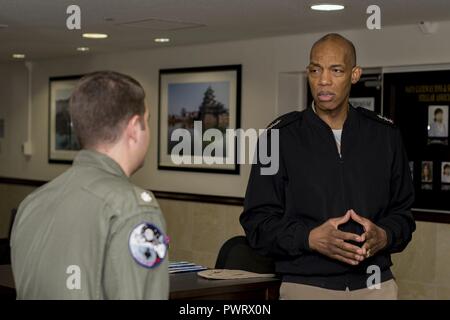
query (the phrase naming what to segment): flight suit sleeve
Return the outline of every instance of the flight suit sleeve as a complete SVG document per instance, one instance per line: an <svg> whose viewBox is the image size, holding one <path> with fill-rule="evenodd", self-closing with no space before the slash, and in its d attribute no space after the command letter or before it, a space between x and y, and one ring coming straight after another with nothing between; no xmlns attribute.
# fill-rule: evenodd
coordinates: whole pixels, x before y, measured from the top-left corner
<svg viewBox="0 0 450 320"><path fill-rule="evenodd" d="M309 235L311 228L307 227L300 218L288 218L284 215L285 209L285 198L286 186L288 179L286 169L283 163L283 151L280 145L280 158L278 171L272 175L266 175L262 174L261 170L264 166L258 160L252 167L246 193L243 212L240 217L240 222L245 232L250 245L261 254L276 257L289 257L301 255L305 250L309 250ZM270 151L270 134L269 132L267 139ZM280 140L283 139L280 133Z"/></svg>
<svg viewBox="0 0 450 320"><path fill-rule="evenodd" d="M103 286L106 299L163 300L168 299L169 293L168 252L168 239L166 235L166 228L164 219L158 208L152 211L140 213L132 216L123 221L118 221L114 231L110 236L105 258Z"/></svg>
<svg viewBox="0 0 450 320"><path fill-rule="evenodd" d="M393 137L391 140L392 155L393 153L391 168L390 195L390 202L385 216L376 223L387 232L388 243L384 250L393 253L403 251L412 238L412 234L416 228L415 222L411 210L414 200L414 190L407 155L403 144L400 130L396 127L393 131Z"/></svg>

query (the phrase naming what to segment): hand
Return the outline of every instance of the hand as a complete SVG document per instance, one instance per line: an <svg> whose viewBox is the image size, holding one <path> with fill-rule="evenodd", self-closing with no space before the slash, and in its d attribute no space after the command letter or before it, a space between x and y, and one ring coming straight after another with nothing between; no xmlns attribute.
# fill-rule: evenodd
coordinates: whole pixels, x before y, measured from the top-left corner
<svg viewBox="0 0 450 320"><path fill-rule="evenodd" d="M309 235L309 245L311 249L331 258L352 265L357 265L365 259L366 252L361 248L346 242L350 240L357 242L364 242L365 240L364 236L360 236L352 233L348 233L338 230L338 226L349 221L351 214L349 209L344 216L327 220L325 223L312 230Z"/></svg>
<svg viewBox="0 0 450 320"><path fill-rule="evenodd" d="M363 245L362 248L364 252L363 253L367 259L368 257L375 255L379 251L386 247L387 243L387 235L385 230L379 227L368 219L361 216L357 214L354 210L350 210L350 214L352 219L360 224L364 227L364 234L361 236L364 236L366 241Z"/></svg>

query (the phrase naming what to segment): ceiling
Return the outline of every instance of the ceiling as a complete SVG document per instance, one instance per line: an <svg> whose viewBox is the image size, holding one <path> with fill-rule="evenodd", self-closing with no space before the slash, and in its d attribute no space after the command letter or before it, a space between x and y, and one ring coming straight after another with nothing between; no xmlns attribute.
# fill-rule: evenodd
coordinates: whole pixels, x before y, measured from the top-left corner
<svg viewBox="0 0 450 320"><path fill-rule="evenodd" d="M85 54L76 51L77 46L90 46L90 53L143 49L164 46L173 46L274 36L300 33L327 32L345 29L356 29L365 28L367 16L365 8L376 2L381 8L382 26L416 23L420 21L435 21L450 20L450 0L332 0L328 1L296 0L77 0L0 0L0 61L12 61L11 53L25 53L30 60L44 59ZM81 7L81 30L67 30L66 25L66 8L73 3ZM346 5L346 9L338 12L317 12L309 9L310 5L322 2L329 2ZM108 39L98 40L83 39L80 34L84 32L101 32L109 34ZM157 44L152 40L157 37L169 37L172 41L167 44Z"/></svg>

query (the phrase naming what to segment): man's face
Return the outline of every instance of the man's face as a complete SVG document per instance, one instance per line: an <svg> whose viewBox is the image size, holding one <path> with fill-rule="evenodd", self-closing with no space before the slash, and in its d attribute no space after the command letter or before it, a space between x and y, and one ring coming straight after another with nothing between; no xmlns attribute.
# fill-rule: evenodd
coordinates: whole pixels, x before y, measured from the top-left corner
<svg viewBox="0 0 450 320"><path fill-rule="evenodd" d="M436 122L442 123L443 121L443 113L441 112L437 112L435 116L436 120Z"/></svg>
<svg viewBox="0 0 450 320"><path fill-rule="evenodd" d="M314 101L316 107L324 111L331 111L336 109L344 104L348 103L348 99L352 83L357 83L361 74L361 69L352 65L349 49L342 41L329 40L318 44L312 49L310 63L307 68L308 79L311 91Z"/></svg>

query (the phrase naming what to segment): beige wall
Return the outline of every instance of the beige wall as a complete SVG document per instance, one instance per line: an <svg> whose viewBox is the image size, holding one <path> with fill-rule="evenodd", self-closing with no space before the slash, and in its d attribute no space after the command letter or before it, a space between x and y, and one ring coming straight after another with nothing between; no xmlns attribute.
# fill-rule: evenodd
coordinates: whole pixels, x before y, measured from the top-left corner
<svg viewBox="0 0 450 320"><path fill-rule="evenodd" d="M278 108L277 102L284 100L278 96L280 74L303 71L308 62L308 52L311 45L322 33L281 37L150 50L97 55L89 54L60 59L33 61L32 92L31 139L34 151L31 157L22 156L21 145L27 138L27 72L22 63L0 64L0 117L6 118L6 137L0 141L2 145L0 156L0 176L45 180L50 180L65 170L67 166L47 163L48 137L48 77L79 74L101 69L111 69L130 74L141 82L146 90L151 113L150 125L153 143L148 154L147 164L133 179L141 187L157 190L243 197L249 173L249 165L241 166L241 175L196 174L189 172L177 172L157 170L157 152L156 148L158 113L158 70L165 68L234 64L243 64L241 124L243 128L264 128L282 108ZM212 267L219 248L225 239L242 232L237 219L241 209L236 207L161 200L172 238L171 258L176 259L186 259ZM358 62L365 67L382 67L450 63L450 42L446 40L450 31L450 21L441 23L437 34L424 36L416 25L389 27L379 31L351 30L342 33L354 41L358 51ZM432 223L418 223L418 229L411 244L405 252L395 257L395 268L403 297L420 298L450 298L450 226ZM0 185L0 234L5 236L9 223L9 209L17 204L33 188Z"/></svg>
<svg viewBox="0 0 450 320"><path fill-rule="evenodd" d="M400 294L403 299L450 299L450 225L433 223L418 222L416 231L413 236L413 240L404 252L393 256L394 267L393 271L398 278Z"/></svg>
<svg viewBox="0 0 450 320"><path fill-rule="evenodd" d="M199 264L209 267L214 267L217 256L221 246L228 239L234 236L245 234L239 223L239 216L242 211L242 207L236 206L199 203L193 202L166 200L162 199L158 200L163 211L167 222L169 236L171 240L170 249L170 259L179 261L184 260L193 261Z"/></svg>

